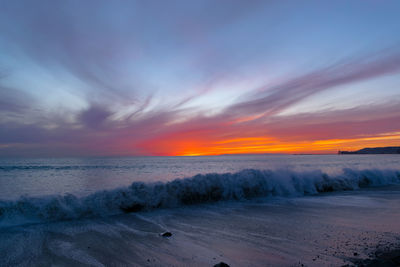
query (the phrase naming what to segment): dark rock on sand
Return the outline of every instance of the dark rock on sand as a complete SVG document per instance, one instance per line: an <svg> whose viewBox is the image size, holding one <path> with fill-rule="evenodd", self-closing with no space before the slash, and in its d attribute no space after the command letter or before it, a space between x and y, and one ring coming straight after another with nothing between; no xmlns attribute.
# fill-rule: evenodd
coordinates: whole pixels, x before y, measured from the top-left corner
<svg viewBox="0 0 400 267"><path fill-rule="evenodd" d="M397 249L392 251L386 252L377 251L375 254L375 258L373 259L356 260L354 261L353 262L355 266L370 267L391 267L400 266L400 250Z"/></svg>
<svg viewBox="0 0 400 267"><path fill-rule="evenodd" d="M132 204L134 205L126 206L121 206L120 208L123 212L127 213L136 212L143 210L145 206L141 204Z"/></svg>
<svg viewBox="0 0 400 267"><path fill-rule="evenodd" d="M213 267L231 267L229 265L223 262L221 262L219 263L214 265Z"/></svg>
<svg viewBox="0 0 400 267"><path fill-rule="evenodd" d="M165 232L161 234L159 234L163 237L171 237L172 235L172 233L170 232Z"/></svg>

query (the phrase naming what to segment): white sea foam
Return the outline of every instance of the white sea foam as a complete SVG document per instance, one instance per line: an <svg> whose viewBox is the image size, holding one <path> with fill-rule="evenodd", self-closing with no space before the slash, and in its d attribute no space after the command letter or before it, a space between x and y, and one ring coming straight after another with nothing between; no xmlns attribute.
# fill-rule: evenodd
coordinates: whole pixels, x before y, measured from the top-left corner
<svg viewBox="0 0 400 267"><path fill-rule="evenodd" d="M297 196L317 194L323 192L347 190L354 190L365 187L395 184L400 184L400 171L391 169L384 170L376 169L357 170L353 169L343 169L341 173L333 176L318 170L301 172L289 170L267 170L248 169L233 173L218 174L214 173L197 175L191 178L179 179L163 183L150 183L134 182L129 187L97 192L88 196L80 198L70 194L63 195L36 197L23 197L13 201L0 201L0 226L7 226L31 223L55 221L107 216L127 212L133 212L163 208L168 208L187 205L225 200L244 200L258 197L279 196Z"/></svg>

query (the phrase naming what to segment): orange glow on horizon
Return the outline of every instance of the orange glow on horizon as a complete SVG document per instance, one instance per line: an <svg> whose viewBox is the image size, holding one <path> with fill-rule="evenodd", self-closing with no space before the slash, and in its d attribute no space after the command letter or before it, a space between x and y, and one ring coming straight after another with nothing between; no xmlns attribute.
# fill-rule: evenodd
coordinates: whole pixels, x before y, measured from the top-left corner
<svg viewBox="0 0 400 267"><path fill-rule="evenodd" d="M292 141L280 140L274 137L267 136L223 138L214 140L208 140L207 136L192 132L190 133L180 133L152 141L142 146L146 149L157 147L159 149L154 153L158 155L183 156L201 156L212 155L235 154L253 154L276 153L291 154L296 153L335 154L340 150L353 151L367 147L400 146L400 132L388 133L375 136L368 136L356 138L315 140L307 141Z"/></svg>

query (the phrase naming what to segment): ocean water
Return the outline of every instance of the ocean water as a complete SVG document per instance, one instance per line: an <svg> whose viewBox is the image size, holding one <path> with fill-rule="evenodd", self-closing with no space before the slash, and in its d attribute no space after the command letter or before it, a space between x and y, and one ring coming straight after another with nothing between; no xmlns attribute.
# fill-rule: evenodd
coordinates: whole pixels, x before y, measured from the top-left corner
<svg viewBox="0 0 400 267"><path fill-rule="evenodd" d="M330 175L336 175L341 173L343 169L362 170L368 169L387 170L393 169L398 171L400 164L400 157L396 155L243 155L230 156L178 157L131 157L117 158L113 157L95 158L16 159L10 159L0 158L0 199L14 199L24 196L37 196L73 194L80 197L89 195L101 190L109 190L117 188L130 186L133 182L165 182L180 178L189 178L198 174L223 173L234 173L245 169L262 170L303 172L308 171L320 171Z"/></svg>
<svg viewBox="0 0 400 267"><path fill-rule="evenodd" d="M0 266L190 266L211 266L221 261L238 266L340 266L360 257L368 257L375 249L400 243L400 157L395 155L241 155L240 156L178 157L80 158L56 159L0 159ZM163 231L170 231L174 234L169 238L159 236Z"/></svg>

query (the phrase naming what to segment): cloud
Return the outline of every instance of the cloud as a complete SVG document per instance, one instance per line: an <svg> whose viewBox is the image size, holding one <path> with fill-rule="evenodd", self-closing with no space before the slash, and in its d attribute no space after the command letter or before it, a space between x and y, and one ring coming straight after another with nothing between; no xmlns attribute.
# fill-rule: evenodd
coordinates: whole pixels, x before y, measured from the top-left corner
<svg viewBox="0 0 400 267"><path fill-rule="evenodd" d="M397 73L400 71L400 52L388 51L370 55L366 55L362 58L354 59L349 59L315 71L287 81L273 87L267 86L260 88L256 94L252 96L252 99L242 101L229 107L226 112L238 116L248 116L262 114L268 116L274 115L282 111L292 105L316 93L331 89L338 85L349 84L375 78L386 75Z"/></svg>
<svg viewBox="0 0 400 267"><path fill-rule="evenodd" d="M108 109L102 106L98 105L92 105L86 110L85 110L78 115L79 121L86 127L90 128L97 129L104 126L107 121L107 119L113 114Z"/></svg>

